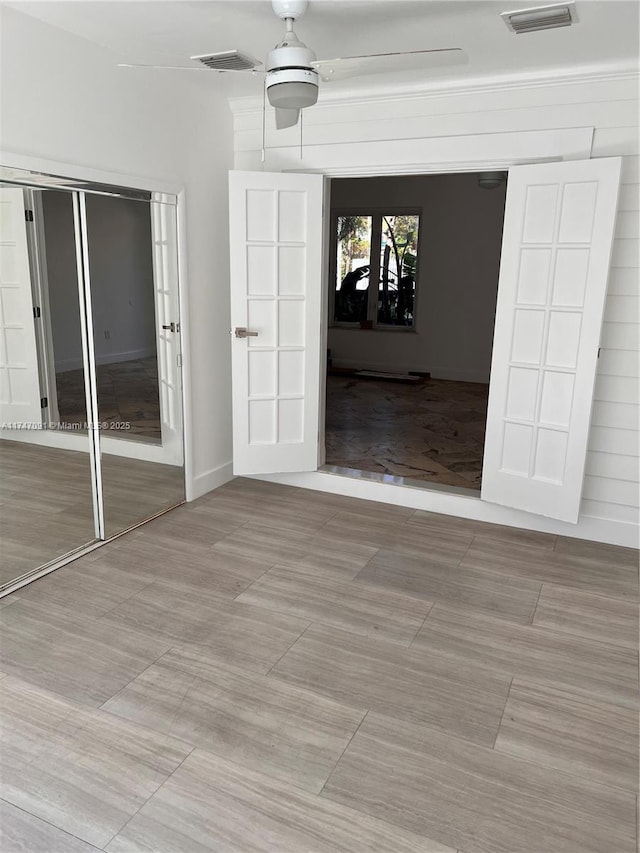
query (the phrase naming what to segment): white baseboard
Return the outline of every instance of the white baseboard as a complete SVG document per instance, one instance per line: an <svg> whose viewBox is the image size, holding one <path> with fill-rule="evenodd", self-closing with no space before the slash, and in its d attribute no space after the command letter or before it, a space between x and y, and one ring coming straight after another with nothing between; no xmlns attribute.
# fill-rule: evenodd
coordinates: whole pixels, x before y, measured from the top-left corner
<svg viewBox="0 0 640 853"><path fill-rule="evenodd" d="M233 472L233 463L230 461L217 467L195 476L192 481L191 486L187 494L187 500L194 500L211 491L223 485L234 477Z"/></svg>
<svg viewBox="0 0 640 853"><path fill-rule="evenodd" d="M368 370L377 372L400 373L430 373L432 378L437 379L481 383L489 384L489 370L460 369L411 364L407 365L398 365L385 362L372 362L368 361L333 358L334 367L355 370Z"/></svg>
<svg viewBox="0 0 640 853"><path fill-rule="evenodd" d="M488 384L490 379L490 370L459 369L444 367L432 367L429 371L432 379L437 379L455 381Z"/></svg>
<svg viewBox="0 0 640 853"><path fill-rule="evenodd" d="M141 359L156 355L156 346L135 350L125 351L97 356L95 360L97 365L103 365ZM62 373L83 368L83 363L82 358L78 359L67 359L55 362L55 368L56 373Z"/></svg>
<svg viewBox="0 0 640 853"><path fill-rule="evenodd" d="M575 525L553 520L483 501L479 497L456 494L439 489L420 488L360 479L319 471L302 474L258 475L257 479L396 505L525 529L633 548L639 548L639 533L636 525L623 522L586 516L581 516Z"/></svg>

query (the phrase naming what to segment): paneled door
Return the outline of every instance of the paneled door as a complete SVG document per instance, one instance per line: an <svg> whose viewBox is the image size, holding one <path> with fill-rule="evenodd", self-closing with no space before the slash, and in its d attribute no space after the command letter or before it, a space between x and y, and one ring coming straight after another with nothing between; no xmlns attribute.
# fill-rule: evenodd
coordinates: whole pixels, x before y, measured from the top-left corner
<svg viewBox="0 0 640 853"><path fill-rule="evenodd" d="M151 219L156 319L156 339L158 370L158 383L163 459L168 464L183 465L182 414L181 408L182 398L181 338L179 316L177 235L176 209L174 205L151 201Z"/></svg>
<svg viewBox="0 0 640 853"><path fill-rule="evenodd" d="M620 172L620 157L514 167L509 172L493 351L481 495L484 500L573 523L578 519L597 360L615 219Z"/></svg>
<svg viewBox="0 0 640 853"><path fill-rule="evenodd" d="M230 176L231 322L232 347L234 474L246 474L317 470L320 392L323 176L319 175L231 171Z"/></svg>
<svg viewBox="0 0 640 853"><path fill-rule="evenodd" d="M42 423L42 415L30 272L23 191L19 188L8 187L0 189L0 421L7 428L21 429L38 428Z"/></svg>

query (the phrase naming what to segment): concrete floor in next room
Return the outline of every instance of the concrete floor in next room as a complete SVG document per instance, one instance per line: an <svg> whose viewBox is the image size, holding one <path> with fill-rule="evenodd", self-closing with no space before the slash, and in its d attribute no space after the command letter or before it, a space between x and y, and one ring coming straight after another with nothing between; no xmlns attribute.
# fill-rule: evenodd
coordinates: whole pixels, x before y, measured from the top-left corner
<svg viewBox="0 0 640 853"><path fill-rule="evenodd" d="M470 489L480 489L481 482L488 390L488 384L440 380L433 379L414 384L382 380L364 379L353 376L328 375L327 380L326 438L326 465L347 468Z"/></svg>
<svg viewBox="0 0 640 853"><path fill-rule="evenodd" d="M636 551L240 479L163 516L2 600L0 659L2 704L1 850L37 853L150 853L337 853L632 853L636 850L638 657L637 650L638 555Z"/></svg>

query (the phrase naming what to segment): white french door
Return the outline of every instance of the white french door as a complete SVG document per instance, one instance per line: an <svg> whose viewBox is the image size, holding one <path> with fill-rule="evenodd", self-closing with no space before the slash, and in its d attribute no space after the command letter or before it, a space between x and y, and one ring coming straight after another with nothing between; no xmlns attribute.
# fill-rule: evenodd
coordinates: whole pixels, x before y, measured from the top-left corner
<svg viewBox="0 0 640 853"><path fill-rule="evenodd" d="M20 429L19 424L32 424L35 429L42 424L41 398L35 335L34 316L25 215L23 189L9 187L0 189L0 422L10 428L13 423L16 429Z"/></svg>
<svg viewBox="0 0 640 853"><path fill-rule="evenodd" d="M182 411L181 338L179 316L177 236L176 206L158 202L151 202L151 215L156 321L156 337L162 449L162 461L174 465L183 465Z"/></svg>
<svg viewBox="0 0 640 853"><path fill-rule="evenodd" d="M618 195L620 158L515 166L509 172L491 376L481 499L575 524L579 510L599 342ZM305 174L230 172L231 297L232 333L251 337L233 337L234 474L246 474L313 471L318 467L318 407L321 348L322 176Z"/></svg>
<svg viewBox="0 0 640 853"><path fill-rule="evenodd" d="M322 227L323 179L320 175L230 171L230 232L234 474L244 474L317 470L318 464L322 267Z"/></svg>
<svg viewBox="0 0 640 853"><path fill-rule="evenodd" d="M619 158L519 166L509 171L493 351L481 493L483 500L573 523L578 520L602 319L615 220L621 162Z"/></svg>

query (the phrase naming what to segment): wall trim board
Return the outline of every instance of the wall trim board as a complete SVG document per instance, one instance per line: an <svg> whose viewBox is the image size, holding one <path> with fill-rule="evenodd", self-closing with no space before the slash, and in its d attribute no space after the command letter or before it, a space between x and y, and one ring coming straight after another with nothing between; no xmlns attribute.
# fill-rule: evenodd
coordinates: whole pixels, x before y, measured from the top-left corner
<svg viewBox="0 0 640 853"><path fill-rule="evenodd" d="M319 471L305 473L255 476L250 478L374 501L525 529L633 548L640 548L640 532L637 524L581 515L577 524L573 525L503 507L483 501L479 497L438 490L379 482Z"/></svg>
<svg viewBox="0 0 640 853"><path fill-rule="evenodd" d="M191 488L187 490L186 501L192 501L220 487L234 478L232 460L194 477L191 483Z"/></svg>
<svg viewBox="0 0 640 853"><path fill-rule="evenodd" d="M357 143L331 143L304 146L301 160L299 145L267 148L265 167L273 171L320 172L331 177L420 174L493 170L503 170L517 164L561 160L590 159L594 132L593 126L583 127L490 133L461 134L452 136L408 138L389 140L364 141ZM256 152L236 152L235 168L251 168L246 161L261 156Z"/></svg>
<svg viewBox="0 0 640 853"><path fill-rule="evenodd" d="M399 91L378 85L363 89L342 89L338 92L332 92L328 86L322 87L318 103L320 107L339 105L347 102L351 105L376 104L386 101L410 101L427 97L440 98L462 95L485 93L501 93L507 91L555 86L592 84L604 82L638 81L638 69L629 63L611 63L600 67L584 66L565 69L560 68L506 75L488 75L475 78L474 83L467 80L432 80L406 86ZM234 116L262 110L262 99L254 96L229 98L229 106Z"/></svg>

